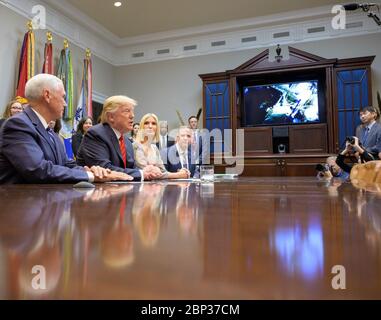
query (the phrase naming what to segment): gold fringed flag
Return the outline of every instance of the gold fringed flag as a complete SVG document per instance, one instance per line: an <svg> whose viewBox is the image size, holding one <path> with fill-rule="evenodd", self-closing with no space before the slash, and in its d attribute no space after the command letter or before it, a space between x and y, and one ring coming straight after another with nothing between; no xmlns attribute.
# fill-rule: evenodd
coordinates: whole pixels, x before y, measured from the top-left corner
<svg viewBox="0 0 381 320"><path fill-rule="evenodd" d="M73 118L73 70L71 58L71 53L69 47L68 42L65 38L64 44L64 48L61 52L58 69L57 73L57 77L61 79L64 85L66 93L66 102L67 106L64 113L63 120L72 120Z"/></svg>
<svg viewBox="0 0 381 320"><path fill-rule="evenodd" d="M25 98L25 86L27 82L30 78L34 76L35 52L35 39L31 21L28 24L29 31L25 34L24 38L21 51L18 78L16 93L16 96L20 97Z"/></svg>
<svg viewBox="0 0 381 320"><path fill-rule="evenodd" d="M83 117L93 117L92 102L92 72L91 53L88 48L86 51L86 57L84 60L83 72L81 90L73 124L74 131L76 131L78 124Z"/></svg>
<svg viewBox="0 0 381 320"><path fill-rule="evenodd" d="M73 132L73 75L73 71L71 58L71 54L68 42L65 38L64 43L64 48L61 52L57 73L57 77L61 79L63 83L66 93L66 105L62 121L62 128L60 132L64 139L64 143L67 155L69 159L73 159L74 157L71 145L71 139Z"/></svg>
<svg viewBox="0 0 381 320"><path fill-rule="evenodd" d="M43 66L42 73L51 74L53 74L53 51L52 40L52 36L51 32L48 32L47 35L47 41L45 45L44 56L44 61Z"/></svg>

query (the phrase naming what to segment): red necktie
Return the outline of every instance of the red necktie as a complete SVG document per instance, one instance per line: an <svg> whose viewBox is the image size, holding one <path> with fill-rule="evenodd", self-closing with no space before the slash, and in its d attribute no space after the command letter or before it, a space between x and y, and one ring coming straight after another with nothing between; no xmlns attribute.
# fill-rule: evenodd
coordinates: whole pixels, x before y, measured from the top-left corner
<svg viewBox="0 0 381 320"><path fill-rule="evenodd" d="M127 165L126 156L126 149L123 134L119 139L119 144L122 157L124 165L124 167L125 169Z"/></svg>

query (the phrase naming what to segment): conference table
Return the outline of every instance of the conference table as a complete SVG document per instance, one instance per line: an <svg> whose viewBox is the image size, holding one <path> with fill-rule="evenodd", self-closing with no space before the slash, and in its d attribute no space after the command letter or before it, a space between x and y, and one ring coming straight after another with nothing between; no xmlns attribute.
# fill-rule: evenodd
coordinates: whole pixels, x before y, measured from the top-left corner
<svg viewBox="0 0 381 320"><path fill-rule="evenodd" d="M115 183L98 184L92 189L75 188L71 185L20 185L0 186L0 299L235 299L381 299L381 194L376 191L363 190L341 180L319 180L313 177L277 178L250 177L204 183L189 181L167 181L119 184Z"/></svg>

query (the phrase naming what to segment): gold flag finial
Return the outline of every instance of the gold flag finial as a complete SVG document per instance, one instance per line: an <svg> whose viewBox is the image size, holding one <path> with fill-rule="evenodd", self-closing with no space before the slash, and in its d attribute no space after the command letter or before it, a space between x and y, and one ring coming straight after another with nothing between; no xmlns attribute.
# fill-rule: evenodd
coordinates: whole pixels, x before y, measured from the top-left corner
<svg viewBox="0 0 381 320"><path fill-rule="evenodd" d="M91 51L88 47L86 50L86 58L89 59L91 58Z"/></svg>
<svg viewBox="0 0 381 320"><path fill-rule="evenodd" d="M28 31L32 32L33 30L33 24L32 20L29 20L27 24L28 30Z"/></svg>
<svg viewBox="0 0 381 320"><path fill-rule="evenodd" d="M67 39L65 37L64 42L64 49L70 48L69 47L69 43Z"/></svg>
<svg viewBox="0 0 381 320"><path fill-rule="evenodd" d="M53 39L52 34L49 30L46 34L47 40L47 42L52 42Z"/></svg>

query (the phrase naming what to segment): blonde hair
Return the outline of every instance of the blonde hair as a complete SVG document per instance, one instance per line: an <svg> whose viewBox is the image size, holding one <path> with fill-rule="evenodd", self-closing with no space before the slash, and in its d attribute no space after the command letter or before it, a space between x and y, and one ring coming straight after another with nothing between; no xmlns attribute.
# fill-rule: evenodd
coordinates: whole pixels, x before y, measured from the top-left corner
<svg viewBox="0 0 381 320"><path fill-rule="evenodd" d="M154 138L152 142L153 143L155 143L159 141L160 140L159 135L160 128L159 127L159 122L158 118L155 114L151 113L147 113L149 114L145 114L142 118L139 125L139 130L137 134L136 140L139 142L143 141L144 139L144 124L148 118L153 117L156 122L156 129Z"/></svg>
<svg viewBox="0 0 381 320"><path fill-rule="evenodd" d="M133 99L126 96L118 95L120 96L112 96L107 99L104 103L101 115L100 117L103 124L108 122L107 115L109 113L114 113L119 107L127 104L132 106L134 107L138 104L136 103L138 102Z"/></svg>

